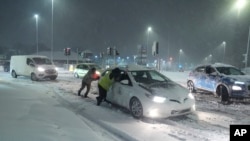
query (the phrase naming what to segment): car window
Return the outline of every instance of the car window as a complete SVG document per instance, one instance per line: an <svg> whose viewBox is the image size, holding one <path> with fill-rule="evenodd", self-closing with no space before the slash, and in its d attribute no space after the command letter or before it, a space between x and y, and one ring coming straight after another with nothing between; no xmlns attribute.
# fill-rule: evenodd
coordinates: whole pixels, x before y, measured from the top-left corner
<svg viewBox="0 0 250 141"><path fill-rule="evenodd" d="M26 63L27 65L31 65L29 64L34 62L29 58L27 58Z"/></svg>
<svg viewBox="0 0 250 141"><path fill-rule="evenodd" d="M233 67L216 67L216 68L221 74L230 75L244 75L244 73L237 69Z"/></svg>
<svg viewBox="0 0 250 141"><path fill-rule="evenodd" d="M131 71L131 73L134 78L136 82L141 83L149 84L157 82L165 82L169 80L158 72L154 70L146 70L144 71Z"/></svg>
<svg viewBox="0 0 250 141"><path fill-rule="evenodd" d="M77 68L79 69L83 69L83 65L78 65Z"/></svg>
<svg viewBox="0 0 250 141"><path fill-rule="evenodd" d="M132 86L132 83L127 73L128 72L122 71L121 72L119 83L120 82L124 80L128 80L128 85Z"/></svg>
<svg viewBox="0 0 250 141"><path fill-rule="evenodd" d="M95 64L91 65L88 66L91 68L95 68L100 70L101 68L101 67Z"/></svg>
<svg viewBox="0 0 250 141"><path fill-rule="evenodd" d="M152 79L154 80L161 81L165 81L165 79L160 75L154 71L151 71L149 72Z"/></svg>
<svg viewBox="0 0 250 141"><path fill-rule="evenodd" d="M46 64L47 65L49 65L53 63L47 58L33 57L35 58L32 58L36 64L42 65Z"/></svg>
<svg viewBox="0 0 250 141"><path fill-rule="evenodd" d="M86 65L82 65L82 69L87 70L90 68Z"/></svg>
<svg viewBox="0 0 250 141"><path fill-rule="evenodd" d="M203 66L201 67L199 67L194 70L197 72L205 73L205 67Z"/></svg>

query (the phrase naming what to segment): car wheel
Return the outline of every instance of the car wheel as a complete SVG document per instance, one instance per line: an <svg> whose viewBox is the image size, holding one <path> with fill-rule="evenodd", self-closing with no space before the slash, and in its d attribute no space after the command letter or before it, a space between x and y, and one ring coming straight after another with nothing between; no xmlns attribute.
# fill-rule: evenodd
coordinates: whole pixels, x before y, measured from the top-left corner
<svg viewBox="0 0 250 141"><path fill-rule="evenodd" d="M16 72L13 70L11 73L11 74L13 78L17 78Z"/></svg>
<svg viewBox="0 0 250 141"><path fill-rule="evenodd" d="M37 78L35 74L33 72L31 75L31 80L33 81L37 81Z"/></svg>
<svg viewBox="0 0 250 141"><path fill-rule="evenodd" d="M192 81L188 81L187 84L187 86L190 92L195 92L195 90L194 83Z"/></svg>
<svg viewBox="0 0 250 141"><path fill-rule="evenodd" d="M222 85L220 85L217 89L216 91L217 95L221 98L221 102L224 104L228 104L229 102L229 95L228 91L226 87Z"/></svg>
<svg viewBox="0 0 250 141"><path fill-rule="evenodd" d="M50 80L54 80L58 77L57 76L54 76L50 77Z"/></svg>
<svg viewBox="0 0 250 141"><path fill-rule="evenodd" d="M141 119L139 118L143 117L143 107L141 103L138 98L134 97L130 100L130 112L132 113L133 117L137 118L135 119Z"/></svg>
<svg viewBox="0 0 250 141"><path fill-rule="evenodd" d="M79 78L79 75L76 73L74 73L74 76L75 78Z"/></svg>

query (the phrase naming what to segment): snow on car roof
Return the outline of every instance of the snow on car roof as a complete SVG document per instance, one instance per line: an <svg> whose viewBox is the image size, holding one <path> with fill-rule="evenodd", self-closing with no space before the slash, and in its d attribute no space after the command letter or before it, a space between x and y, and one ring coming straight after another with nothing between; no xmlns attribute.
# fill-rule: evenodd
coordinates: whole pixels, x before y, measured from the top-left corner
<svg viewBox="0 0 250 141"><path fill-rule="evenodd" d="M229 64L219 63L215 63L211 65L214 67L235 67Z"/></svg>
<svg viewBox="0 0 250 141"><path fill-rule="evenodd" d="M145 66L138 65L134 64L130 64L128 65L120 66L116 66L119 67L121 69L130 71L134 71L147 70L152 70L150 69Z"/></svg>
<svg viewBox="0 0 250 141"><path fill-rule="evenodd" d="M196 68L198 67L205 66L220 67L236 67L234 66L229 64L219 63L215 63L213 64L208 64L198 65Z"/></svg>

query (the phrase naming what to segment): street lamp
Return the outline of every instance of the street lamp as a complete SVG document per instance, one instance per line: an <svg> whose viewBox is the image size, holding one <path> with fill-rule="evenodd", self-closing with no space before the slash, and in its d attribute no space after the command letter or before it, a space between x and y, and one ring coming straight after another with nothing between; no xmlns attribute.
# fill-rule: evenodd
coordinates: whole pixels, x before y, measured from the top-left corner
<svg viewBox="0 0 250 141"><path fill-rule="evenodd" d="M147 32L147 40L146 47L148 50L148 46L149 34L152 30L152 28L150 27L148 27Z"/></svg>
<svg viewBox="0 0 250 141"><path fill-rule="evenodd" d="M222 43L224 51L223 52L223 58L222 62L224 63L225 54L226 46L226 42L224 40Z"/></svg>
<svg viewBox="0 0 250 141"><path fill-rule="evenodd" d="M241 9L247 4L247 1L245 0L237 0L236 4L235 5L238 10L238 14L239 14ZM250 33L250 25L249 28L248 39L246 52L245 63L245 69L248 65L248 59L249 47Z"/></svg>
<svg viewBox="0 0 250 141"><path fill-rule="evenodd" d="M36 20L36 44L37 56L38 54L38 18L39 18L38 14L35 14L34 16Z"/></svg>
<svg viewBox="0 0 250 141"><path fill-rule="evenodd" d="M181 53L183 53L183 50L181 48L179 51L179 67L180 65L180 61Z"/></svg>
<svg viewBox="0 0 250 141"><path fill-rule="evenodd" d="M210 63L212 63L212 53L211 55L210 53L209 58Z"/></svg>
<svg viewBox="0 0 250 141"><path fill-rule="evenodd" d="M246 0L237 0L237 1L235 5L235 6L238 10L238 16L240 14L240 10L246 5Z"/></svg>
<svg viewBox="0 0 250 141"><path fill-rule="evenodd" d="M52 7L51 20L51 59L53 62L53 0L52 1Z"/></svg>

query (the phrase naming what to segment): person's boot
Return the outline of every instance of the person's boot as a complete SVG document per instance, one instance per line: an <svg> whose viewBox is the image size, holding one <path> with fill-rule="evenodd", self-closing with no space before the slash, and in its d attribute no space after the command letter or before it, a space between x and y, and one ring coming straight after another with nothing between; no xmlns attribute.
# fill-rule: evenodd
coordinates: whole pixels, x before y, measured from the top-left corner
<svg viewBox="0 0 250 141"><path fill-rule="evenodd" d="M80 91L78 91L78 96L80 96Z"/></svg>
<svg viewBox="0 0 250 141"><path fill-rule="evenodd" d="M97 106L99 106L101 102L100 97L96 97L97 102Z"/></svg>

